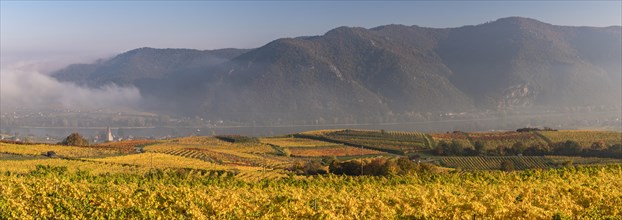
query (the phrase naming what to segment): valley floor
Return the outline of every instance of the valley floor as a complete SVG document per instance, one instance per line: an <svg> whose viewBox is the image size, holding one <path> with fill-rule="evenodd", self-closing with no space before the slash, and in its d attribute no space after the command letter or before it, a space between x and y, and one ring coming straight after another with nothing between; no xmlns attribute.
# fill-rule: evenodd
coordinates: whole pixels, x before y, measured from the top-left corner
<svg viewBox="0 0 622 220"><path fill-rule="evenodd" d="M188 219L477 219L622 219L622 160L614 157L544 156L522 156L517 152L531 152L519 146L538 146L551 152L615 155L622 139L620 132L574 131L542 131L426 134L417 132L398 132L379 130L318 130L277 137L256 138L232 135L209 137L188 137L165 140L136 140L77 147L59 145L0 142L0 219L124 219L129 218ZM444 154L476 152L483 154L501 154L473 156L437 155L439 150ZM575 151L562 151L569 145ZM337 175L342 171L349 175Z"/></svg>

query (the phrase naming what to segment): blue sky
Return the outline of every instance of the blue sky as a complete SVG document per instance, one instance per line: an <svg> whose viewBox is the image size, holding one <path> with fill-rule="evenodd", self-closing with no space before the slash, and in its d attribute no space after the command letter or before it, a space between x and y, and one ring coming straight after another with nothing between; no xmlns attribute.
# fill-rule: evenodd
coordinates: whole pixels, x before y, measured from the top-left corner
<svg viewBox="0 0 622 220"><path fill-rule="evenodd" d="M114 54L140 47L212 49L231 47L240 48L251 48L258 47L278 38L314 35L321 35L333 28L340 26L356 26L369 28L386 24L400 24L433 27L454 27L479 24L510 16L528 17L552 24L578 26L601 26L622 25L622 1L613 1L511 1L406 1L386 2L364 1L310 1L300 2L274 1L235 1L231 2L209 1L176 2L158 1L139 1L133 2L117 1L107 2L67 1L63 2L47 1L32 2L4 1L0 2L1 46L3 58L25 59L32 57L52 56L65 54L84 55Z"/></svg>

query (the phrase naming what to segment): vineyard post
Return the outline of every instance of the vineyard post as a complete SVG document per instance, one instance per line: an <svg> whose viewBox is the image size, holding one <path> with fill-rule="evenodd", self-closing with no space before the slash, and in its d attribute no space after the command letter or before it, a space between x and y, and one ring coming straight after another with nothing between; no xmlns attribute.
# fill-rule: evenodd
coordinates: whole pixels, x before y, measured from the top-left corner
<svg viewBox="0 0 622 220"><path fill-rule="evenodd" d="M363 145L361 145L361 154L360 158L361 168L361 172L360 174L362 177L363 173Z"/></svg>
<svg viewBox="0 0 622 220"><path fill-rule="evenodd" d="M150 154L150 173L152 171L153 167L153 154Z"/></svg>

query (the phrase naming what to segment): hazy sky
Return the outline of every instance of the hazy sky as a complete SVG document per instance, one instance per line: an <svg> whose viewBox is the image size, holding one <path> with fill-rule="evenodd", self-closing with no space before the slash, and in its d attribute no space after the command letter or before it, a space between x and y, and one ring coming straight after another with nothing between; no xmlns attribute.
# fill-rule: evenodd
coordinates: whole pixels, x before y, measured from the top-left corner
<svg viewBox="0 0 622 220"><path fill-rule="evenodd" d="M495 1L398 1L394 2L350 1L267 2L245 1L224 2L212 1L172 2L160 1L139 1L133 2L117 1L107 2L67 1L63 2L45 1L31 2L1 1L1 47L3 60L42 59L49 57L80 56L89 57L115 54L140 47L213 49L228 47L243 48L255 48L278 38L311 35L320 35L337 26L358 26L368 28L386 24L400 24L433 27L453 27L478 24L510 16L528 17L552 24L579 26L601 26L622 25L622 1L612 1L552 1L548 2L530 1L501 2Z"/></svg>

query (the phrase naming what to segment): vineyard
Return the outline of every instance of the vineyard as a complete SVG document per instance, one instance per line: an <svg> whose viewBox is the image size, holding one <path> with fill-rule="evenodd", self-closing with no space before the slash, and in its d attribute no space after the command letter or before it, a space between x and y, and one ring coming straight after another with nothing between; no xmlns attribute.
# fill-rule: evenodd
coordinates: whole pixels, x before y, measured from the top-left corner
<svg viewBox="0 0 622 220"><path fill-rule="evenodd" d="M128 153L128 151L124 149L120 150L118 148L98 147L78 147L57 145L41 144L30 144L26 145L22 144L4 143L0 143L0 153L5 153L22 155L27 156L33 156L44 155L48 152L52 151L59 157L75 158L92 157L97 157L112 156L121 154Z"/></svg>
<svg viewBox="0 0 622 220"><path fill-rule="evenodd" d="M326 147L339 146L343 146L343 145L327 142L316 140L311 139L299 138L289 137L291 138L262 138L259 140L263 143L274 145L284 148L293 147Z"/></svg>
<svg viewBox="0 0 622 220"><path fill-rule="evenodd" d="M555 156L473 156L471 157L455 156L449 157L439 157L435 159L439 165L452 168L458 168L464 170L503 170L502 163L507 162L512 163L512 168L517 170L534 169L544 169L557 168L569 165L582 165L605 164L618 164L622 163L622 159L583 157Z"/></svg>
<svg viewBox="0 0 622 220"><path fill-rule="evenodd" d="M169 154L155 153L144 153L140 154L133 154L129 155L112 157L88 159L87 160L91 161L124 165L131 165L145 167L152 169L181 168L188 168L206 170L224 170L232 168L232 167L223 166L198 159L188 158L190 157L174 156Z"/></svg>
<svg viewBox="0 0 622 220"><path fill-rule="evenodd" d="M102 143L95 145L95 147L102 148L120 148L124 149L129 148L133 150L138 147L142 147L159 143L161 141L149 140L125 140L127 141L115 142L108 142Z"/></svg>
<svg viewBox="0 0 622 220"><path fill-rule="evenodd" d="M605 164L611 164L622 163L622 159L605 158L585 157L578 157L556 156L545 156L548 160L552 161L552 164L562 164L570 162L575 165L584 165Z"/></svg>
<svg viewBox="0 0 622 220"><path fill-rule="evenodd" d="M622 144L622 133L618 132L596 131L540 131L539 133L553 142L561 142L565 141L570 140L577 142L581 146L585 148L589 148L594 142L602 142L608 145L617 144Z"/></svg>
<svg viewBox="0 0 622 220"><path fill-rule="evenodd" d="M347 156L370 155L386 155L386 153L380 151L369 149L364 149L347 146L343 146L339 147L325 147L309 148L311 147L299 148L296 147L292 148L288 148L290 151L292 156L305 157L328 157L332 156L341 157Z"/></svg>
<svg viewBox="0 0 622 220"><path fill-rule="evenodd" d="M147 152L159 153L200 160L221 165L238 167L239 166L259 167L284 168L293 161L293 159L274 156L274 150L268 146L262 145L223 145L204 146L193 144L188 144L186 141L186 144L172 143L167 143L150 146L145 148Z"/></svg>
<svg viewBox="0 0 622 220"><path fill-rule="evenodd" d="M278 149L287 149L291 154L291 156L298 157L329 157L333 156L338 157L362 156L379 155L386 155L386 153L384 152L367 148L358 148L340 144L305 138L287 137L289 138L261 138L260 141L267 144L275 147Z"/></svg>
<svg viewBox="0 0 622 220"><path fill-rule="evenodd" d="M417 132L389 132L373 130L355 130L345 129L347 130L342 130L319 132L314 134L306 133L299 134L300 137L305 137L315 139L322 139L331 142L344 144L356 147L362 147L394 154L405 155L415 153L422 150L430 150L434 144L433 139L426 134Z"/></svg>
<svg viewBox="0 0 622 220"><path fill-rule="evenodd" d="M552 161L548 160L543 157L519 157L515 156L491 157L476 157L444 157L440 159L440 164L447 167L458 168L465 170L502 170L502 162L509 161L515 169L521 169L549 168L553 166Z"/></svg>
<svg viewBox="0 0 622 220"><path fill-rule="evenodd" d="M36 170L37 165L59 167L66 167L71 172L75 172L79 171L86 172L93 174L118 173L128 173L145 172L149 169L145 167L135 167L118 164L106 164L93 161L77 160L72 160L56 158L50 158L48 159L33 159L11 160L0 159L0 172L7 172L23 174L29 173Z"/></svg>
<svg viewBox="0 0 622 220"><path fill-rule="evenodd" d="M464 141L466 147L473 147L472 143L480 142L493 147L518 142L546 144L557 140L575 140L579 143L605 142L615 144L619 133L564 131L550 131L423 134L415 132L348 130L327 130L298 133L286 137L248 138L239 136L209 137L188 137L154 141L128 141L107 143L86 147L40 144L0 143L0 219L151 218L174 219L373 219L565 219L619 219L622 214L622 159L567 156L432 156L424 154L395 158L401 154L424 153L433 149L440 142ZM325 174L331 170L358 170L365 176ZM409 167L429 167L406 174L391 169ZM383 176L370 176L382 172L390 174Z"/></svg>
<svg viewBox="0 0 622 220"><path fill-rule="evenodd" d="M38 167L31 172L24 174L5 172L0 173L0 216L9 219L28 219L33 218L56 219L116 219L139 218L188 219L475 219L619 219L622 213L622 165L520 171L509 173L496 171L425 173L410 176L376 177L321 176L310 178L295 178L266 173L260 171L242 174L215 171L207 172L181 172L163 171L140 173L97 174L86 172L73 172L62 167L50 166Z"/></svg>
<svg viewBox="0 0 622 220"><path fill-rule="evenodd" d="M453 132L451 133L443 133L433 134L431 135L435 142L438 143L442 141L446 142L450 142L455 141L468 148L472 148L473 147L466 133L462 132Z"/></svg>

